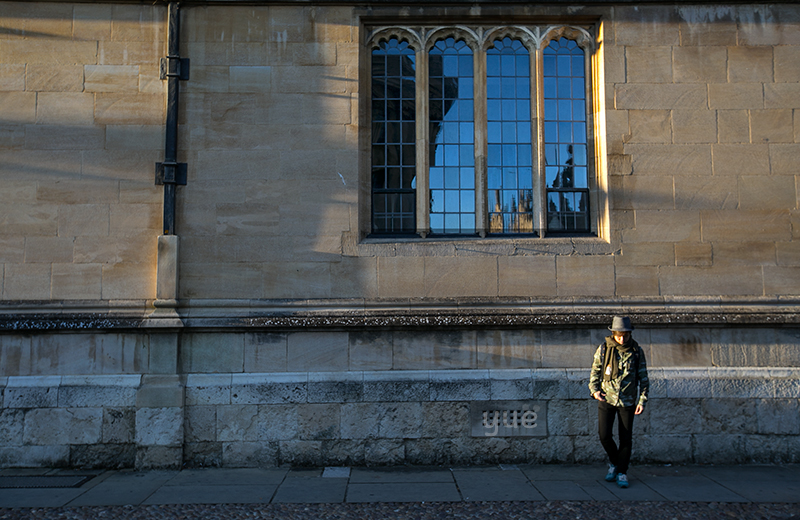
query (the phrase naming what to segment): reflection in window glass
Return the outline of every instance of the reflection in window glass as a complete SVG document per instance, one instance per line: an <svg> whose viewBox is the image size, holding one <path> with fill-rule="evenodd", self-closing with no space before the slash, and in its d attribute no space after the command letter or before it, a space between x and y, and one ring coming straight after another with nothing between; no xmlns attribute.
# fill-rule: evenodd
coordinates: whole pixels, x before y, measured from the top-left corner
<svg viewBox="0 0 800 520"><path fill-rule="evenodd" d="M549 44L543 51L545 171L547 191L547 211L548 231L589 232L588 200L586 89L585 84L584 51L572 40L562 38Z"/></svg>
<svg viewBox="0 0 800 520"><path fill-rule="evenodd" d="M430 225L432 233L461 234L475 232L474 120L473 113L473 52L463 41L447 38L436 43L429 53L429 113L430 135Z"/></svg>
<svg viewBox="0 0 800 520"><path fill-rule="evenodd" d="M533 233L533 212L531 118L530 60L528 51L520 41L506 38L494 42L493 47L487 50L487 134L488 138L487 177L489 228L490 233Z"/></svg>
<svg viewBox="0 0 800 520"><path fill-rule="evenodd" d="M416 209L415 92L415 55L406 42L390 39L372 52L372 230L376 233L412 233L416 231Z"/></svg>

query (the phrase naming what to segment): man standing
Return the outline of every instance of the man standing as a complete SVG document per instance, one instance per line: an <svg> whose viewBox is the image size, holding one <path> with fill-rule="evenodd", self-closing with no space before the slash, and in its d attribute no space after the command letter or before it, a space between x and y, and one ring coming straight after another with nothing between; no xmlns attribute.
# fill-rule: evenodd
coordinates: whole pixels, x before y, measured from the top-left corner
<svg viewBox="0 0 800 520"><path fill-rule="evenodd" d="M610 460L609 467L605 480L611 482L615 481L620 488L628 488L627 472L632 450L632 436L634 416L642 413L648 397L649 383L644 352L632 336L633 327L629 317L615 316L609 329L612 333L598 348L594 356L590 377L589 388L593 398L598 401L598 421L600 441ZM619 419L618 428L619 446L615 444L612 433L614 422L617 415Z"/></svg>

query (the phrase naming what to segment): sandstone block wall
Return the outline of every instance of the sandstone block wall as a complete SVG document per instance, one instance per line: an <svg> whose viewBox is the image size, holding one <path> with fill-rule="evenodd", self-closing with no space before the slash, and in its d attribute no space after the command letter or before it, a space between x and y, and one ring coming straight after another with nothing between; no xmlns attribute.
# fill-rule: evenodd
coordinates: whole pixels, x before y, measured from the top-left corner
<svg viewBox="0 0 800 520"><path fill-rule="evenodd" d="M369 178L359 141L366 123L358 104L367 93L362 10L347 6L185 6L182 12L182 55L191 61L191 79L181 83L180 159L189 165L189 184L178 189L181 298L323 298L653 296L796 296L799 290L797 163L800 157L798 65L800 61L796 5L578 7L570 12L602 21L604 84L594 85L605 97L605 134L599 136L607 152L596 181L609 191L609 233L598 238L376 241L365 238ZM163 159L164 82L158 78L159 59L165 55L166 12L162 6L4 2L0 22L0 173L3 229L0 233L3 300L152 299L155 291L156 237L160 233L161 191L153 183L154 162ZM567 16L556 8L508 7L505 15ZM387 6L379 14L403 20L401 11ZM433 18L460 13L431 11Z"/></svg>
<svg viewBox="0 0 800 520"><path fill-rule="evenodd" d="M0 428L6 440L0 448L0 466L165 467L195 466L356 465L594 462L601 460L596 433L596 404L588 398L587 369L544 369L540 370L412 371L401 374L363 371L341 373L241 374L191 375L185 378L125 376L0 378ZM773 369L704 369L653 369L651 398L637 428L634 462L707 463L798 462L800 435L797 395L800 385L797 370ZM536 400L546 403L546 436L531 438L471 437L470 401L479 400Z"/></svg>

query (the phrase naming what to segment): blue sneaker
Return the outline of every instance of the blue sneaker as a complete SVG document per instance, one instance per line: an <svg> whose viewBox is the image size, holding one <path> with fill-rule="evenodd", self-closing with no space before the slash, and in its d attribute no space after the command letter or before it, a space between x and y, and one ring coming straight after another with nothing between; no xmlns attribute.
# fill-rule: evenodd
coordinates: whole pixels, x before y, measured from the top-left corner
<svg viewBox="0 0 800 520"><path fill-rule="evenodd" d="M617 475L617 471L616 467L612 464L608 464L608 472L606 476L605 475L605 480L609 482L614 482L616 479Z"/></svg>
<svg viewBox="0 0 800 520"><path fill-rule="evenodd" d="M629 487L629 483L626 474L619 473L616 478L617 485L621 488L627 488Z"/></svg>

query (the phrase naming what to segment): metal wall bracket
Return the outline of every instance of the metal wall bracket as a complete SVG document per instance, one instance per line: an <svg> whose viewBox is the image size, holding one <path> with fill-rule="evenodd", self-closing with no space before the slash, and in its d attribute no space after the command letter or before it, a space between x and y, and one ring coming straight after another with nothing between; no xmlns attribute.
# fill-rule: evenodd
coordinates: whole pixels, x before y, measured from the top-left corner
<svg viewBox="0 0 800 520"><path fill-rule="evenodd" d="M187 58L181 58L177 56L168 55L168 56L160 59L160 79L164 80L170 77L176 77L180 80L189 80L190 60Z"/></svg>
<svg viewBox="0 0 800 520"><path fill-rule="evenodd" d="M187 184L187 163L167 162L157 162L155 180L156 185L170 184L183 185Z"/></svg>

